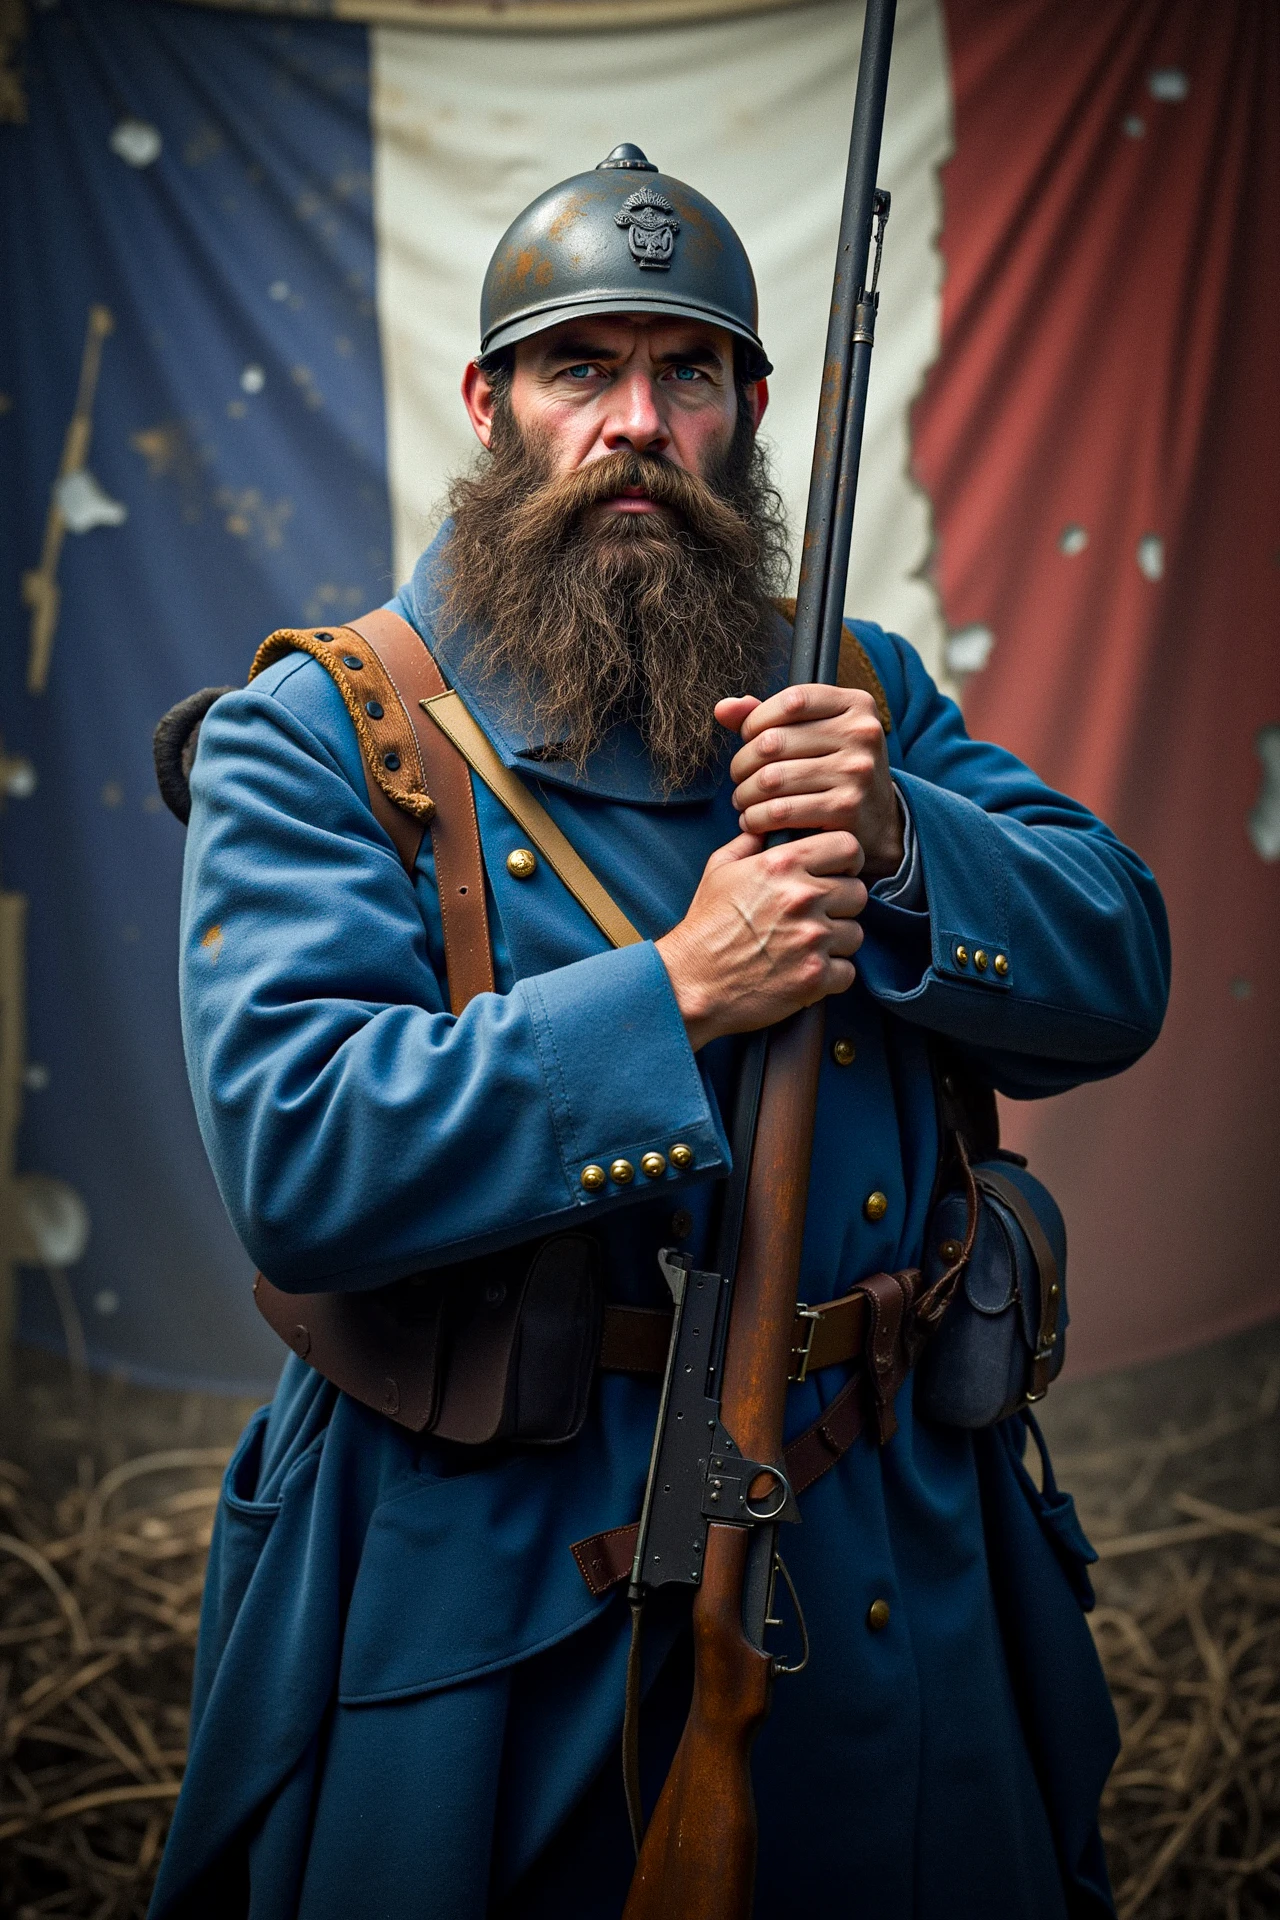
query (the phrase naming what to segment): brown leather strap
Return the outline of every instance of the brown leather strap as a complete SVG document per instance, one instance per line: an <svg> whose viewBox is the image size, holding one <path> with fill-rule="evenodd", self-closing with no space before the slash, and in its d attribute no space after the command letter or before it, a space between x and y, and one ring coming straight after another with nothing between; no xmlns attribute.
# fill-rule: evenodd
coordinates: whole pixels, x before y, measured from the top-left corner
<svg viewBox="0 0 1280 1920"><path fill-rule="evenodd" d="M864 1281L857 1291L864 1296L870 1316L870 1325L865 1345L866 1375L877 1423L880 1443L885 1445L897 1430L893 1402L907 1370L903 1354L903 1337L912 1292L907 1275L879 1273Z"/></svg>
<svg viewBox="0 0 1280 1920"><path fill-rule="evenodd" d="M482 856L469 766L425 716L421 703L448 691L436 663L417 631L399 615L380 608L341 628L280 629L261 644L250 670L250 681L285 653L301 649L325 668L344 699L361 748L371 808L412 877L425 826L430 823L452 1012L459 1014L474 996L494 988Z"/></svg>
<svg viewBox="0 0 1280 1920"><path fill-rule="evenodd" d="M451 1008L456 1015L478 994L495 990L479 830L469 768L425 717L422 703L446 691L440 671L420 635L400 616L384 609L367 614L349 626L379 658L413 733L421 784L435 801L430 826L444 941Z"/></svg>
<svg viewBox="0 0 1280 1920"><path fill-rule="evenodd" d="M791 1380L802 1380L811 1372L856 1360L862 1353L867 1304L861 1289L815 1308L798 1308L793 1325ZM611 1304L605 1306L599 1363L603 1370L659 1377L665 1368L673 1317L670 1309L649 1309Z"/></svg>
<svg viewBox="0 0 1280 1920"><path fill-rule="evenodd" d="M1026 1236L1038 1269L1040 1288L1040 1312L1038 1340L1032 1368L1032 1387L1027 1399L1033 1402L1043 1397L1049 1386L1049 1367L1056 1341L1062 1291L1058 1264L1039 1220L1023 1191L1009 1178L990 1166L984 1166L974 1171L975 1184L994 1194L1012 1213Z"/></svg>
<svg viewBox="0 0 1280 1920"><path fill-rule="evenodd" d="M640 934L520 777L506 765L456 692L448 692L422 703L424 710L522 828L562 882L615 948L642 942Z"/></svg>

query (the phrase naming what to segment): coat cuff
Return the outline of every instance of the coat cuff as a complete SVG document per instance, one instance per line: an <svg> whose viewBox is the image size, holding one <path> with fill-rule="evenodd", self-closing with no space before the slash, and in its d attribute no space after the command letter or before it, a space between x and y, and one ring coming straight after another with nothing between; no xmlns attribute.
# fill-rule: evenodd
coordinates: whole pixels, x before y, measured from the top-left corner
<svg viewBox="0 0 1280 1920"><path fill-rule="evenodd" d="M665 966L652 942L642 942L524 979L513 990L526 999L568 1194L584 1208L645 1196L728 1170L730 1152L714 1100L698 1068ZM641 1166L646 1156L661 1156L662 1170L650 1159L650 1171Z"/></svg>
<svg viewBox="0 0 1280 1920"><path fill-rule="evenodd" d="M925 910L912 910L905 889L886 901L873 890L863 917L867 938L858 961L865 985L878 998L892 1002L914 1001L935 982L1000 994L1008 993L1014 970L1006 885L996 829L983 809L962 795L900 771L894 773L912 826L920 885L916 898Z"/></svg>

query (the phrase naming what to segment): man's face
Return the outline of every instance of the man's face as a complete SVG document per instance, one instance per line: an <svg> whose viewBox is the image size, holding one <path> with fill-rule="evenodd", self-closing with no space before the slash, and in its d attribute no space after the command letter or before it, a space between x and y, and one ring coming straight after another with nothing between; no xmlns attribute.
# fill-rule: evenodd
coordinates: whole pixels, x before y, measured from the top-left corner
<svg viewBox="0 0 1280 1920"><path fill-rule="evenodd" d="M609 455L629 451L659 457L705 480L727 456L738 419L733 340L727 331L706 323L646 315L609 315L565 322L517 344L510 393L511 413L525 440L540 446L556 478ZM493 390L482 370L472 365L464 378L463 395L476 434L488 448L493 428ZM665 514L640 486L630 486L590 511L598 526L611 515ZM768 398L763 380L746 390L745 401L754 425L758 425Z"/></svg>
<svg viewBox="0 0 1280 1920"><path fill-rule="evenodd" d="M462 391L485 455L449 489L450 530L441 617L446 629L469 628L473 658L505 676L536 726L581 766L612 724L624 718L636 724L666 787L676 789L714 759L725 743L713 716L717 699L761 681L777 621L770 596L780 592L788 572L784 520L754 429L764 408L764 382L738 393L731 336L712 325L646 316L612 316L563 324L517 346L510 378L495 389L479 367L469 367Z"/></svg>

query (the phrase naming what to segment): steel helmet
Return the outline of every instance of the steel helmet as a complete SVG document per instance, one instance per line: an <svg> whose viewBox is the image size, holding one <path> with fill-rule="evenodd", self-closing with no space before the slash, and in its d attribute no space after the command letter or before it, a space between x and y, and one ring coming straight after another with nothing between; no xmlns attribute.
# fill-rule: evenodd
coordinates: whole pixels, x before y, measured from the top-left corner
<svg viewBox="0 0 1280 1920"><path fill-rule="evenodd" d="M511 224L491 258L482 288L480 360L576 315L624 312L657 313L703 320L725 328L744 344L744 377L757 380L772 371L758 335L758 301L753 273L743 244L725 216L691 186L662 173L633 144L621 144L592 171L572 177L537 197Z"/></svg>

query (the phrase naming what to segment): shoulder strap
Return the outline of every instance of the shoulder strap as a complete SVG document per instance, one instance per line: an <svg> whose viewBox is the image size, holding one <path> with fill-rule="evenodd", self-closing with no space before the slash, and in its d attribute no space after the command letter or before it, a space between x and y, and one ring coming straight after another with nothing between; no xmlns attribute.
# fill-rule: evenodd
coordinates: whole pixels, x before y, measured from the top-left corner
<svg viewBox="0 0 1280 1920"><path fill-rule="evenodd" d="M891 730L893 722L892 711L883 685L865 648L846 622L842 634L836 684L845 688L857 688L870 694L874 701L881 724L886 734ZM796 603L795 599L780 599L775 603L787 622L794 622Z"/></svg>
<svg viewBox="0 0 1280 1920"><path fill-rule="evenodd" d="M507 767L456 691L449 691L421 701L421 707L522 828L575 899L616 948L641 942L642 936L572 846L541 803L513 770Z"/></svg>
<svg viewBox="0 0 1280 1920"><path fill-rule="evenodd" d="M360 741L371 807L411 875L426 825L430 825L440 904L451 1008L458 1014L477 993L493 990L494 982L478 826L468 766L427 718L419 702L447 691L436 663L417 632L397 614L379 609L339 629L279 629L261 645L250 670L250 680L285 653L300 649L322 665L340 691Z"/></svg>

